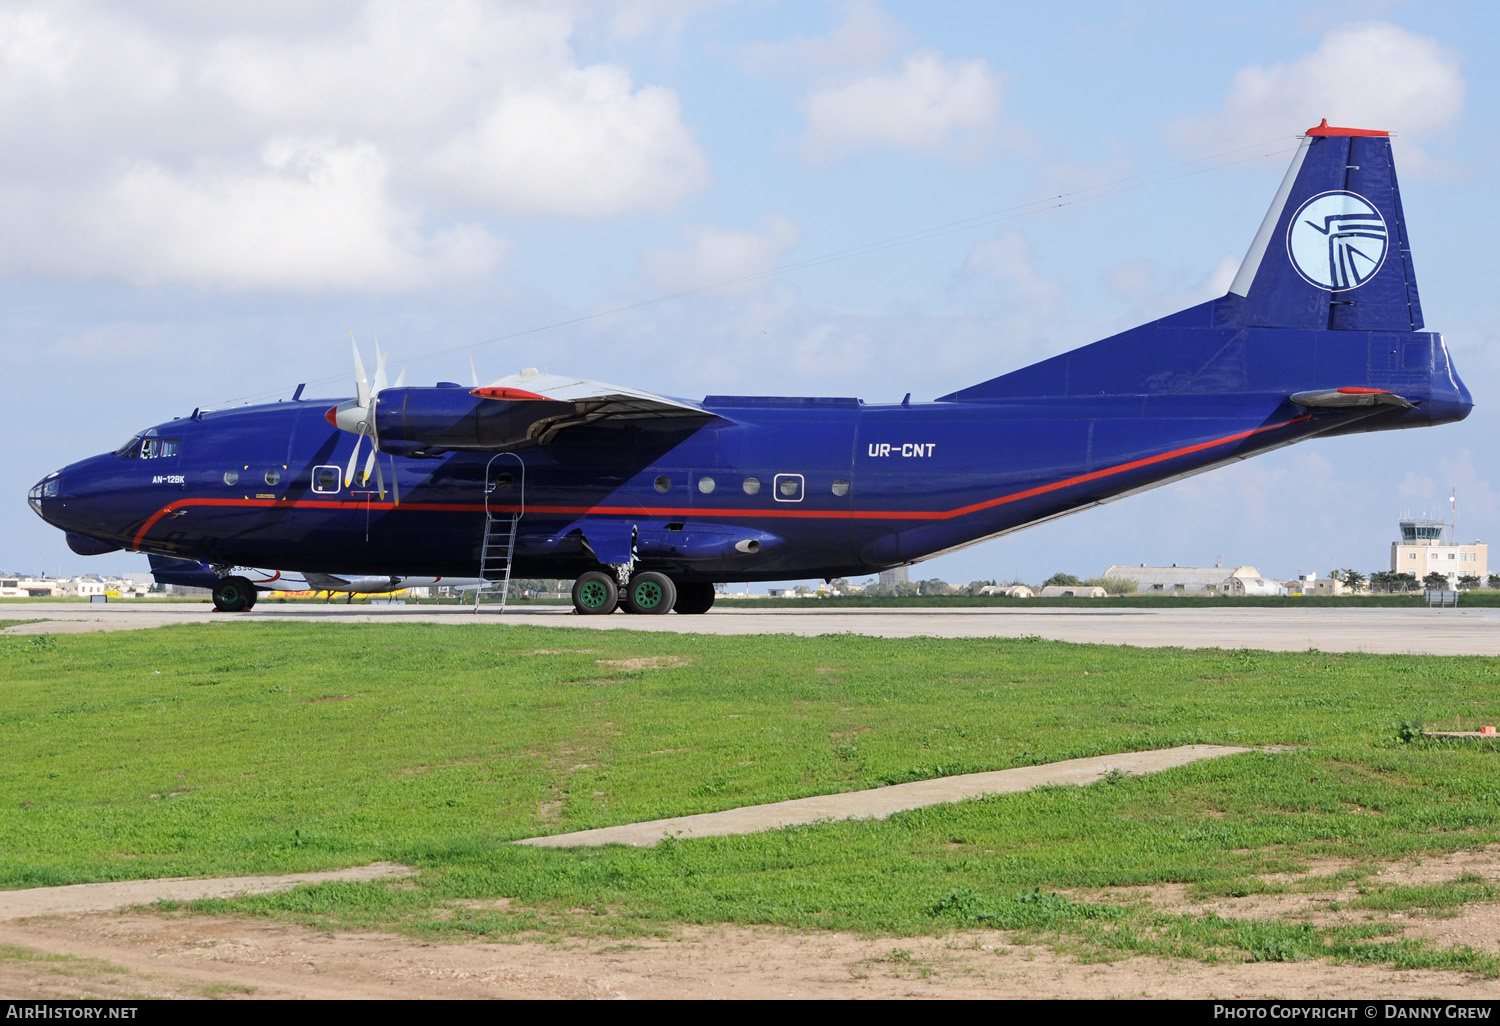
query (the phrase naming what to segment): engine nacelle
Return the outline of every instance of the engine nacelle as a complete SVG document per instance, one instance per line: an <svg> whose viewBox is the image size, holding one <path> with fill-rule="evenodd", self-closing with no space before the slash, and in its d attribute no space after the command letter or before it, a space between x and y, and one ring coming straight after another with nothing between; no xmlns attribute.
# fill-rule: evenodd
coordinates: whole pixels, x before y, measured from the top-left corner
<svg viewBox="0 0 1500 1026"><path fill-rule="evenodd" d="M535 422L568 406L545 400L517 401L478 398L460 386L386 388L379 393L374 406L375 432L381 451L397 455L412 456L447 450L491 450L514 446L528 440L528 431ZM342 422L348 417L336 415L337 408L331 410L328 419L343 430L352 430Z"/></svg>

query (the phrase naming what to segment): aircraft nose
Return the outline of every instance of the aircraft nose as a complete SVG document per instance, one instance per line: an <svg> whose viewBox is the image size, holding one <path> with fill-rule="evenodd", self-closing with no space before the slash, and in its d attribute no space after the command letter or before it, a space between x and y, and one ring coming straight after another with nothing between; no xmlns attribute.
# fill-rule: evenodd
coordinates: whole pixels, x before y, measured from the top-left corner
<svg viewBox="0 0 1500 1026"><path fill-rule="evenodd" d="M28 495L28 503L37 515L48 521L47 509L50 504L48 500L55 500L61 495L61 471L54 471L32 486Z"/></svg>

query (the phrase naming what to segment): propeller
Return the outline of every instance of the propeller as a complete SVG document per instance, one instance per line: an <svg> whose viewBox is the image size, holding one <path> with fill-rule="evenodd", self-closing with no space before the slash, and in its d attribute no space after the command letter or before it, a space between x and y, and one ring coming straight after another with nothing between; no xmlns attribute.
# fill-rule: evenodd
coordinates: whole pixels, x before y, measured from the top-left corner
<svg viewBox="0 0 1500 1026"><path fill-rule="evenodd" d="M362 471L361 484L367 484L373 470L379 495L384 500L386 490L382 468L378 456L380 449L376 413L381 393L388 387L401 388L404 384L407 370L404 366L393 387L388 385L385 370L388 353L381 351L376 336L376 363L373 384L368 378L354 338L351 331L351 348L355 370L356 397L330 409L324 416L335 427L356 434L356 441L344 472L344 486L348 488L354 479L363 440L367 435L371 441L371 448ZM392 455L394 502L399 505L399 486Z"/></svg>

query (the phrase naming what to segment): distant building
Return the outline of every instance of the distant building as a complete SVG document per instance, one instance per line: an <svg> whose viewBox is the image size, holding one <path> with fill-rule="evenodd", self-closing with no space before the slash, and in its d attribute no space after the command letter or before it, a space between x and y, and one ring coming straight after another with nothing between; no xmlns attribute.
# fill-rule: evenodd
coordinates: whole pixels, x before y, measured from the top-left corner
<svg viewBox="0 0 1500 1026"><path fill-rule="evenodd" d="M878 584L882 587L893 587L899 584L909 584L909 567L901 566L896 568L880 572Z"/></svg>
<svg viewBox="0 0 1500 1026"><path fill-rule="evenodd" d="M979 594L988 597L995 597L999 596L1015 598L1030 598L1035 594L1032 588L1023 584L1012 584L1008 585L991 585L981 588Z"/></svg>
<svg viewBox="0 0 1500 1026"><path fill-rule="evenodd" d="M1342 581L1320 578L1314 573L1300 575L1295 579L1284 582L1284 594L1296 596L1338 596L1353 593Z"/></svg>
<svg viewBox="0 0 1500 1026"><path fill-rule="evenodd" d="M1076 597L1093 598L1102 598L1107 597L1107 591L1103 587L1079 585L1075 586L1043 586L1039 597L1046 598Z"/></svg>
<svg viewBox="0 0 1500 1026"><path fill-rule="evenodd" d="M1399 523L1401 539L1391 545L1391 571L1395 573L1411 573L1420 581L1429 574L1436 572L1448 578L1450 588L1457 589L1459 577L1471 576L1487 579L1487 545L1478 541L1466 545L1449 543L1445 544L1442 539L1446 524L1442 520L1403 518Z"/></svg>
<svg viewBox="0 0 1500 1026"><path fill-rule="evenodd" d="M1281 583L1265 580L1254 566L1232 567L1142 566L1110 566L1103 575L1108 579L1136 581L1138 594L1172 594L1205 596L1282 594Z"/></svg>
<svg viewBox="0 0 1500 1026"><path fill-rule="evenodd" d="M58 593L59 582L53 579L41 579L17 575L0 578L0 597L8 598L47 597Z"/></svg>

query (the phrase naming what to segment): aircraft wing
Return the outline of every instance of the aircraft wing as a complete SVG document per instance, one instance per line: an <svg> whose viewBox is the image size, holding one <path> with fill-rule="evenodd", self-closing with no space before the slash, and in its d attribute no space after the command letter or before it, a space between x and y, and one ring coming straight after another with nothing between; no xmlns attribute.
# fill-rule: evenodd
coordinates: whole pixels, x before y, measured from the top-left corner
<svg viewBox="0 0 1500 1026"><path fill-rule="evenodd" d="M666 397L636 389L564 375L545 373L531 369L506 376L471 390L471 394L481 398L513 402L545 401L558 404L556 414L544 413L532 422L527 431L527 437L545 445L566 428L607 420L618 421L688 418L711 418L719 416L691 402Z"/></svg>

